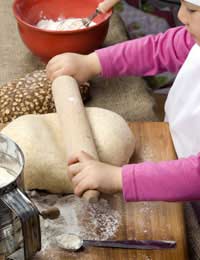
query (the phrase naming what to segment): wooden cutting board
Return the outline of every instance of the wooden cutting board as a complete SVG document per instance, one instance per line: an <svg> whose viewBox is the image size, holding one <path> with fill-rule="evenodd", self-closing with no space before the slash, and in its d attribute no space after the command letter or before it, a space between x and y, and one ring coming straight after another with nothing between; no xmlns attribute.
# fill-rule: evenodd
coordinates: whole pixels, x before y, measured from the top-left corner
<svg viewBox="0 0 200 260"><path fill-rule="evenodd" d="M61 250L57 248L49 250L44 252L38 253L34 260L49 260L53 259L60 260L68 259L91 260L105 260L109 259L118 260L178 260L183 260L187 259L187 248L185 234L185 228L183 214L183 208L181 203L148 202L140 203L125 203L121 195L117 195L113 196L106 196L113 208L118 210L122 217L122 221L119 229L114 239L152 239L177 240L177 248L169 250L135 250L115 249L93 248L91 247L76 253L72 253ZM136 136L137 142L136 151L131 161L134 162L140 162L146 160L150 160L154 161L175 159L176 156L171 139L167 123L154 123L148 122L142 123L136 122L138 123L130 123L130 126Z"/></svg>
<svg viewBox="0 0 200 260"><path fill-rule="evenodd" d="M175 240L177 241L177 245L176 249L160 250L131 250L119 249L87 248L80 252L72 253L56 248L40 252L34 257L34 260L61 260L68 259L91 260L123 260L183 260L187 259L187 247L185 233L185 229L183 213L183 207L181 203L147 202L137 202L125 203L121 195L120 194L112 196L106 196L113 208L118 210L122 217L121 225L114 239L152 239ZM176 159L176 156L171 139L167 123L157 122L137 122L129 124L134 133L137 141L135 154L134 154L130 162L141 162L147 160L155 161Z"/></svg>

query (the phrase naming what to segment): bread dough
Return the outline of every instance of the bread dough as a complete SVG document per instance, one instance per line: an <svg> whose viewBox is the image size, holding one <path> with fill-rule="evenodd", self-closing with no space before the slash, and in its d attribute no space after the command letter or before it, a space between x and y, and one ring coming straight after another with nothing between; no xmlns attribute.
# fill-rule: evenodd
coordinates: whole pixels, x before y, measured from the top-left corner
<svg viewBox="0 0 200 260"><path fill-rule="evenodd" d="M64 144L58 119L56 114L46 114L42 115L25 115L18 118L6 126L1 132L6 135L16 142L19 145L23 152L25 157L24 180L26 189L33 189L46 190L53 193L65 193L72 192L72 188L67 176L67 164L64 147ZM128 163L129 160L134 151L135 143L134 137L126 122L122 117L115 113L104 109L92 107L86 109L88 117L90 122L100 161L119 166Z"/></svg>

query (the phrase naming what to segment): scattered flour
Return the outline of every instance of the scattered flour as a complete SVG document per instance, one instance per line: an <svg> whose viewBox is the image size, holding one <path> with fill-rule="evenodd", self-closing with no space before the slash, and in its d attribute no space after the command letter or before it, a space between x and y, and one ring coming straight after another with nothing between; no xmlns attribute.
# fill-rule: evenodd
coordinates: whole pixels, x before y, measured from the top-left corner
<svg viewBox="0 0 200 260"><path fill-rule="evenodd" d="M36 25L38 28L43 29L55 31L68 31L80 29L86 28L82 22L81 18L70 18L66 19L59 19L55 21L51 19L41 19ZM96 25L96 23L92 22L91 22L89 26L89 27L92 26Z"/></svg>
<svg viewBox="0 0 200 260"><path fill-rule="evenodd" d="M60 211L60 217L54 220L45 219L41 219L42 241L42 249L44 250L52 247L57 246L55 238L63 234L69 234L69 233L77 235L82 239L95 240L105 240L109 239L115 235L117 231L121 221L121 217L118 211L111 208L107 200L101 199L96 203L89 203L85 200L72 195L63 196L59 195L53 195L37 196L34 194L33 200L38 208L42 210L52 206L58 207Z"/></svg>

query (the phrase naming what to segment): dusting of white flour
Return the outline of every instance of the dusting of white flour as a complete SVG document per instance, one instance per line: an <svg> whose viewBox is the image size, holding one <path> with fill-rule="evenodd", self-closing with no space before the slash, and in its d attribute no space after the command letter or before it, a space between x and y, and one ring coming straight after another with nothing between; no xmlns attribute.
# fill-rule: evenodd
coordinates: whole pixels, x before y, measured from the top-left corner
<svg viewBox="0 0 200 260"><path fill-rule="evenodd" d="M111 208L108 201L104 199L100 199L97 203L88 203L85 199L81 199L74 195L69 195L63 196L55 195L51 195L39 196L35 196L32 199L40 210L42 210L52 206L58 207L60 211L60 217L54 220L45 219L41 219L42 243L42 249L44 250L56 246L56 237L60 235L69 233L77 235L82 239L95 240L106 240L111 238L115 235L117 231L121 221L121 217L118 211Z"/></svg>
<svg viewBox="0 0 200 260"><path fill-rule="evenodd" d="M51 19L41 19L36 25L38 28L43 29L55 31L68 31L80 29L86 28L82 22L81 18L75 18L61 19L59 18L55 21ZM96 25L96 23L92 22L91 22L89 26L89 27L92 26Z"/></svg>
<svg viewBox="0 0 200 260"><path fill-rule="evenodd" d="M77 236L73 234L63 234L61 235L56 237L56 239L57 243L60 248L65 249L71 251L75 251L79 249L83 246L83 240L81 239Z"/></svg>

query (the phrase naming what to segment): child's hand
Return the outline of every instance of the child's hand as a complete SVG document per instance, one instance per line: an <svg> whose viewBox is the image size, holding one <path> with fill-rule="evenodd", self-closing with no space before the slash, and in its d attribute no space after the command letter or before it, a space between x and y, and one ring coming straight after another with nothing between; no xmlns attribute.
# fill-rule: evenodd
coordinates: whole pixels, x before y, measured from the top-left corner
<svg viewBox="0 0 200 260"><path fill-rule="evenodd" d="M92 53L88 55L83 55L72 53L66 53L58 55L52 58L48 63L46 68L47 72L47 77L51 80L53 81L56 77L64 75L66 75L74 77L79 83L83 83L87 81L94 76L99 74L101 71L101 67L98 56L94 51L93 53Z"/></svg>
<svg viewBox="0 0 200 260"><path fill-rule="evenodd" d="M114 193L118 192L122 190L122 186L121 167L118 167L99 162L85 152L80 152L79 154L74 156L70 158L68 162L69 168L69 177L74 187L74 192L77 196L81 196L85 191L90 190L97 190L104 193Z"/></svg>

